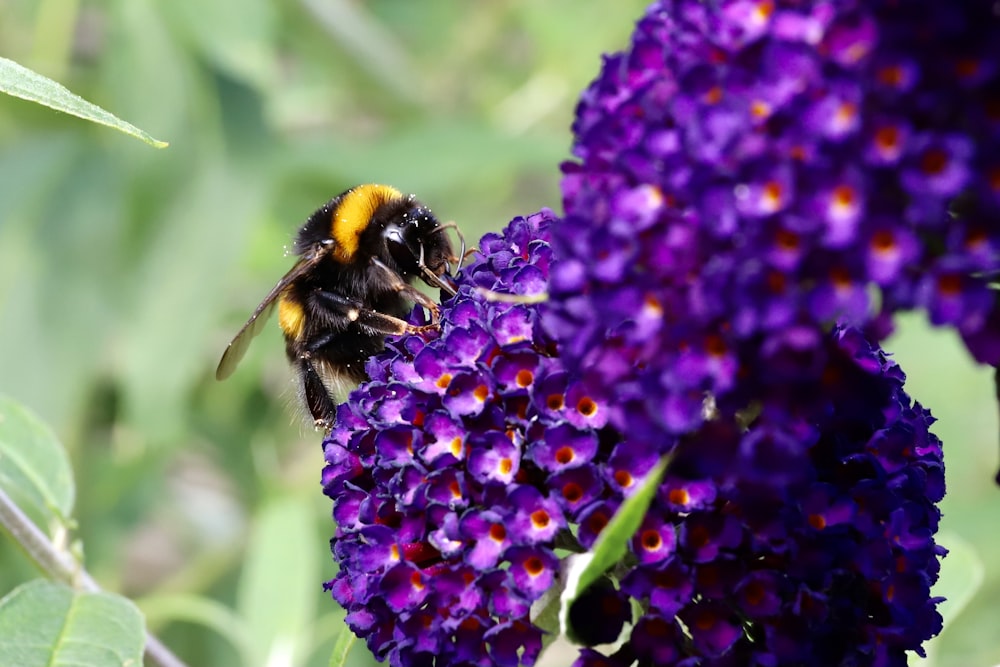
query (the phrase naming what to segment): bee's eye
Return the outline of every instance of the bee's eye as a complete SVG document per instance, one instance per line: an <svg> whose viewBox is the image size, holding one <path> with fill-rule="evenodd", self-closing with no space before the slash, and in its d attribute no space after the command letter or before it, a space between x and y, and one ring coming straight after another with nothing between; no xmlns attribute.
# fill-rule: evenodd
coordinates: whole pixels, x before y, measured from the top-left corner
<svg viewBox="0 0 1000 667"><path fill-rule="evenodd" d="M403 229L398 227L390 227L385 231L384 236L389 253L396 264L401 273L416 273L419 260L419 245L416 251L408 242Z"/></svg>
<svg viewBox="0 0 1000 667"><path fill-rule="evenodd" d="M388 242L394 244L405 245L405 244L401 230L397 227L391 227L385 232L385 236Z"/></svg>

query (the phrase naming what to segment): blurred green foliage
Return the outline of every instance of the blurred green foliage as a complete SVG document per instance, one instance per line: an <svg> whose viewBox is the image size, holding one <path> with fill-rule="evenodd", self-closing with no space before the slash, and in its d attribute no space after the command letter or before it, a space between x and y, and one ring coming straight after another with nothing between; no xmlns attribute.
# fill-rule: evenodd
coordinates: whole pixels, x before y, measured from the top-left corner
<svg viewBox="0 0 1000 667"><path fill-rule="evenodd" d="M114 132L12 98L0 97L0 391L26 403L51 424L71 451L78 489L77 515L89 570L108 588L136 598L152 628L190 665L323 665L341 626L338 608L319 587L334 571L327 553L330 508L318 485L322 459L317 437L300 417L276 325L259 339L235 376L222 385L212 379L219 354L259 300L290 265L283 251L299 223L323 201L358 182L384 182L418 194L443 218L458 220L469 240L545 205L560 210L558 163L567 157L575 97L597 71L600 53L622 47L646 0L607 3L439 0L0 0L0 55L27 65L171 144L160 152ZM911 378L910 392L935 411L949 461L945 527L968 541L987 565L986 583L938 643L938 665L1000 664L996 599L999 591L1000 534L994 530L1000 495L991 480L997 461L997 415L988 372L974 367L952 335L928 332L922 317L905 320L901 335L888 344ZM0 591L33 574L17 551L0 541ZM365 650L355 647L349 664L365 664Z"/></svg>
<svg viewBox="0 0 1000 667"><path fill-rule="evenodd" d="M318 482L322 461L318 438L300 416L276 325L258 340L236 375L221 385L212 378L217 357L259 300L291 264L283 252L300 222L326 199L359 182L384 182L420 195L442 218L458 220L469 240L543 206L559 209L558 163L568 155L574 98L596 71L601 52L621 47L645 2L583 5L567 0L548 2L273 0L0 0L0 54L63 83L73 91L172 144L161 152L103 128L12 98L0 97L0 390L25 403L52 425L71 452L78 489L77 513L88 567L106 587L135 597L154 630L190 665L322 665L340 628L341 612L319 585L334 574L326 545L333 528ZM0 542L0 583L4 591L33 573L10 544ZM354 648L352 660L364 661L364 648Z"/></svg>

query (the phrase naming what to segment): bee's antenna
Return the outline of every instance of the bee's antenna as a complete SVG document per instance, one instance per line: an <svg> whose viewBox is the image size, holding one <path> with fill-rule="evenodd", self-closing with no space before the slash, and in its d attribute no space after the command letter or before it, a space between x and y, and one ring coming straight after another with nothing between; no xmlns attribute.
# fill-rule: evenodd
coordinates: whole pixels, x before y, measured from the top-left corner
<svg viewBox="0 0 1000 667"><path fill-rule="evenodd" d="M422 278L428 285L439 288L445 292L450 296L456 296L457 292L456 289L444 281L427 266L425 262L425 250L424 245L421 241L417 266Z"/></svg>
<svg viewBox="0 0 1000 667"><path fill-rule="evenodd" d="M434 231L434 233L442 232L448 229L454 229L461 243L461 251L458 260L459 261L458 270L460 271L463 264L466 258L466 248L467 250L466 240L461 230L456 223L452 221L439 226ZM449 275L451 272L450 263L447 264Z"/></svg>

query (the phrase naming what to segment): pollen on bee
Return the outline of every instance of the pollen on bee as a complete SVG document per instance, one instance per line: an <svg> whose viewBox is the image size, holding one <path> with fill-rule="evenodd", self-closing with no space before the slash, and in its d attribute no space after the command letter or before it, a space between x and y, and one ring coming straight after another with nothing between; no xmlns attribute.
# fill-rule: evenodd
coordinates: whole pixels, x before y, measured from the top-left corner
<svg viewBox="0 0 1000 667"><path fill-rule="evenodd" d="M350 321L356 321L359 317L360 314L358 310L353 308L347 311L347 316Z"/></svg>

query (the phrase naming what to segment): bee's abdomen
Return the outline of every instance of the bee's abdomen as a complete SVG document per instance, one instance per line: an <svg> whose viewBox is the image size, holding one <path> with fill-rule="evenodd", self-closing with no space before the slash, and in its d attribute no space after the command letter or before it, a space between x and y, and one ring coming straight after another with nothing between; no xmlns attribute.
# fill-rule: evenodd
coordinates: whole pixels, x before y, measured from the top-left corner
<svg viewBox="0 0 1000 667"><path fill-rule="evenodd" d="M305 328L306 314L303 304L292 296L290 291L287 291L279 297L278 310L278 321L281 329L287 339L297 341L301 339Z"/></svg>

